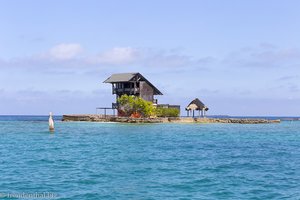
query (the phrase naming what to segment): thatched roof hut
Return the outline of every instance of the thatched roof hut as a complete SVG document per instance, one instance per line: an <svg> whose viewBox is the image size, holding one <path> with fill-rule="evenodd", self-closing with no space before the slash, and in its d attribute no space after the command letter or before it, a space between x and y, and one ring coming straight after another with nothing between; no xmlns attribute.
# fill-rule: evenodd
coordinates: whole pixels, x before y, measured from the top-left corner
<svg viewBox="0 0 300 200"><path fill-rule="evenodd" d="M193 111L193 118L194 116L194 112L195 110L199 111L199 118L200 116L200 110L201 112L201 116L204 116L205 115L205 111L208 111L209 109L210 108L206 107L204 103L202 102L197 98L195 99L191 102L190 103L186 108L186 110L188 114L189 117L189 112L192 111Z"/></svg>
<svg viewBox="0 0 300 200"><path fill-rule="evenodd" d="M186 110L203 110L207 111L209 110L208 106L207 108L203 102L202 102L197 98L193 100L186 108Z"/></svg>

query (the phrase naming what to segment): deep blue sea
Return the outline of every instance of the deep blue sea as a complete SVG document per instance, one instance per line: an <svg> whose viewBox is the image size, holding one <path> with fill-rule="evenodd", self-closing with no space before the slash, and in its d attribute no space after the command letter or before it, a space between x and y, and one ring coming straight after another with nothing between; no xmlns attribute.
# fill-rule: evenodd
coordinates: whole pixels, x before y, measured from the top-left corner
<svg viewBox="0 0 300 200"><path fill-rule="evenodd" d="M300 199L300 121L284 121L279 124L260 124L252 125L230 124L155 124L141 125L109 123L71 122L60 122L60 117L56 117L55 130L53 134L48 132L48 126L47 117L37 116L1 116L0 121L0 199L29 199L26 195L48 193L59 199L81 200L116 199L248 199ZM21 194L25 195L20 197L15 196Z"/></svg>

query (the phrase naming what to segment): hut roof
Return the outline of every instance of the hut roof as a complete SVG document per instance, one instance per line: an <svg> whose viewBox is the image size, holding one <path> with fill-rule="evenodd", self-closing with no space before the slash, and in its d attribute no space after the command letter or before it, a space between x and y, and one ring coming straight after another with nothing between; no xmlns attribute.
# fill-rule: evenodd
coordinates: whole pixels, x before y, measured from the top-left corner
<svg viewBox="0 0 300 200"><path fill-rule="evenodd" d="M163 95L154 85L143 76L139 73L137 72L135 73L123 73L113 74L103 82L106 83L111 83L128 82L132 82L136 81L136 82L140 81L144 81L148 83L154 90L154 94L157 95Z"/></svg>
<svg viewBox="0 0 300 200"><path fill-rule="evenodd" d="M202 102L197 98L193 100L186 108L186 110L200 110L205 109L207 112L208 108L208 107L205 106L203 102Z"/></svg>

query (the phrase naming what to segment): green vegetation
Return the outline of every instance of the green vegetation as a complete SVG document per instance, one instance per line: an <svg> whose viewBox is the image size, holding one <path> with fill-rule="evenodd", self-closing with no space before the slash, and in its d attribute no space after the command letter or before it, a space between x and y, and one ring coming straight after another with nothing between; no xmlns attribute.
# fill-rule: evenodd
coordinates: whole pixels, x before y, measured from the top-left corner
<svg viewBox="0 0 300 200"><path fill-rule="evenodd" d="M179 115L179 110L175 108L156 108L156 116L159 117L178 117Z"/></svg>
<svg viewBox="0 0 300 200"><path fill-rule="evenodd" d="M153 116L162 117L178 117L179 115L179 110L175 108L157 108L149 101L147 101L139 97L134 96L130 95L121 95L123 96L119 97L117 101L119 105L119 107L118 111L121 116L132 117L138 118L141 117L149 117Z"/></svg>
<svg viewBox="0 0 300 200"><path fill-rule="evenodd" d="M123 95L119 98L118 97L119 109L119 113L124 116L141 117L147 117L154 116L155 114L155 108L151 102L141 99L143 98L133 96Z"/></svg>

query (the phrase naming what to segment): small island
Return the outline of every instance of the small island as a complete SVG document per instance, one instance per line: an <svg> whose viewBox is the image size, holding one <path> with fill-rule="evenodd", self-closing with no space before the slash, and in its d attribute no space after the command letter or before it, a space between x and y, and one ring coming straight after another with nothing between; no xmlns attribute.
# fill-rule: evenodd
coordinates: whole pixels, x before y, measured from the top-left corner
<svg viewBox="0 0 300 200"><path fill-rule="evenodd" d="M163 104L159 104L157 99L154 98L155 95L162 95L162 93L149 81L139 73L123 73L119 74L113 74L103 82L112 84L112 94L116 96L116 102L112 103L112 107L100 107L95 110L103 110L105 114L83 114L63 115L62 121L77 121L100 122L138 123L228 123L251 124L274 123L280 123L280 119L272 120L256 118L258 119L250 118L218 118L206 117L206 113L209 109L204 103L197 98L191 101L189 105L184 109L188 112L186 117L180 117L180 105ZM113 111L113 115L107 115L106 112L109 109ZM194 114L198 112L198 116Z"/></svg>
<svg viewBox="0 0 300 200"><path fill-rule="evenodd" d="M75 114L73 115L63 115L63 117L62 121L68 122L72 121L76 121L99 122L108 122L131 123L227 123L250 124L259 124L276 123L280 123L280 119L272 120L263 119L245 118L206 118L208 117L203 118L181 117L168 117L146 118L140 118L126 117L122 117L106 115L87 114L79 115Z"/></svg>

